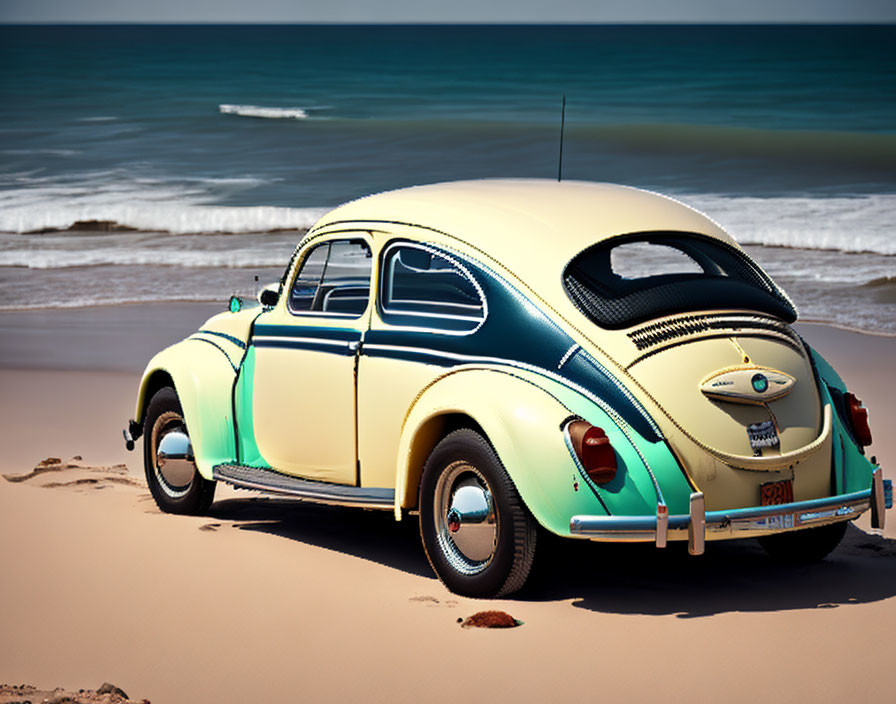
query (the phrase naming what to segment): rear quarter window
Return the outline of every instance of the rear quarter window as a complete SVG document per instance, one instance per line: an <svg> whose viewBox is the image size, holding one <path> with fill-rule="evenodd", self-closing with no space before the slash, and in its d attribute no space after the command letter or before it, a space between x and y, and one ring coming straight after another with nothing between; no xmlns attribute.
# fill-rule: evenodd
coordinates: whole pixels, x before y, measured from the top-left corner
<svg viewBox="0 0 896 704"><path fill-rule="evenodd" d="M479 326L485 316L485 304L480 289L471 275L460 263L429 248L410 243L390 246L384 253L380 287L380 312L384 322L395 325L435 328L456 331L469 331Z"/></svg>

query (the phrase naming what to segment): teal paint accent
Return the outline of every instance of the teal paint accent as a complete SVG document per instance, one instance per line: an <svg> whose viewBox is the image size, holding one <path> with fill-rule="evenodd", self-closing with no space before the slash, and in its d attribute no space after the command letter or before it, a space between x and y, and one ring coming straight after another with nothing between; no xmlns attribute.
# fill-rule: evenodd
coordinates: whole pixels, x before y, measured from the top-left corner
<svg viewBox="0 0 896 704"><path fill-rule="evenodd" d="M808 347L817 376L816 380L822 404L829 404L835 411L833 415L833 447L832 456L834 475L833 487L839 494L864 490L870 487L874 465L867 459L846 428L834 398L834 394L845 392L845 386L840 378L829 364L816 352Z"/></svg>
<svg viewBox="0 0 896 704"><path fill-rule="evenodd" d="M580 505L582 492L596 493L612 515L635 516L655 516L657 501L653 482L645 466L646 461L657 480L670 513L688 513L691 488L671 451L664 442L650 442L631 428L624 432L607 413L590 400L561 383L533 373L533 379L539 386L552 395L570 411L604 430L617 454L617 476L604 486L590 485L580 481L579 491L575 492L570 481L565 502L560 497L552 498L565 513L571 510L566 516L567 524L562 531L553 530L563 535L569 535L568 518L577 513L586 513L572 507ZM574 460L570 457L570 472L576 472ZM547 471L562 471L558 468Z"/></svg>
<svg viewBox="0 0 896 704"><path fill-rule="evenodd" d="M242 300L236 296L231 296L229 303L229 311L232 313L236 313L240 311L242 307Z"/></svg>
<svg viewBox="0 0 896 704"><path fill-rule="evenodd" d="M845 383L829 363L816 351L803 341L807 351L808 351L812 365L820 381L843 392L847 390Z"/></svg>
<svg viewBox="0 0 896 704"><path fill-rule="evenodd" d="M270 466L263 458L255 441L253 417L253 389L255 358L255 348L250 346L246 354L237 379L234 391L234 403L236 419L235 428L239 450L239 463L247 466L269 468Z"/></svg>
<svg viewBox="0 0 896 704"><path fill-rule="evenodd" d="M807 344L806 348L816 376L816 383L822 404L828 403L836 411L834 415L833 442L842 447L841 466L835 466L837 477L835 483L839 492L861 491L871 486L871 477L874 467L852 437L851 433L847 430L842 417L843 410L834 395L846 393L846 385L828 361ZM836 450L833 454L835 463L838 458Z"/></svg>

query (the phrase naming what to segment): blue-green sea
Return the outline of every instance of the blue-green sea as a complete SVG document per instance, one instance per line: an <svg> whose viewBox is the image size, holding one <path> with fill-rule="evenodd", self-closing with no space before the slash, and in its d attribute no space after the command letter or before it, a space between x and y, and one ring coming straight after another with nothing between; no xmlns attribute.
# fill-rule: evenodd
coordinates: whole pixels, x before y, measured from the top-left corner
<svg viewBox="0 0 896 704"><path fill-rule="evenodd" d="M221 298L258 276L274 278L297 240L296 232L271 232L306 227L326 208L370 192L442 180L488 177L557 177L561 98L567 97L562 177L623 183L668 193L706 212L728 229L792 294L805 317L896 334L896 26L291 26L123 26L98 26L0 26L0 308L61 306L148 300ZM126 232L93 232L102 227L130 229Z"/></svg>

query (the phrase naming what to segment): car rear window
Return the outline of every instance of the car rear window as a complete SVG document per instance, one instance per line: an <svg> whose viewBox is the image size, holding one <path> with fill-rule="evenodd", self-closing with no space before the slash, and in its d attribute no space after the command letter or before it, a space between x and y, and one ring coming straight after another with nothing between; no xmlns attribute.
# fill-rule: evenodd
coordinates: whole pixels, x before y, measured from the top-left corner
<svg viewBox="0 0 896 704"><path fill-rule="evenodd" d="M762 312L792 323L797 317L792 304L762 270L739 250L715 239L688 233L639 233L598 243L577 255L566 267L563 277L566 292L579 309L600 327L620 329L662 316L699 310L732 309Z"/></svg>

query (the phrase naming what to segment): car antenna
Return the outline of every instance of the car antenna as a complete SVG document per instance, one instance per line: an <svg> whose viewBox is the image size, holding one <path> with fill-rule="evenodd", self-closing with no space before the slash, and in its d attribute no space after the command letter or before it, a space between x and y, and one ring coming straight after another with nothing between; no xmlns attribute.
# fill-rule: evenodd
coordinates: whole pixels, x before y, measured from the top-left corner
<svg viewBox="0 0 896 704"><path fill-rule="evenodd" d="M560 140L559 149L558 174L558 182L562 181L562 169L563 147L563 142L565 122L565 113L566 97L564 92L562 97L561 118Z"/></svg>

